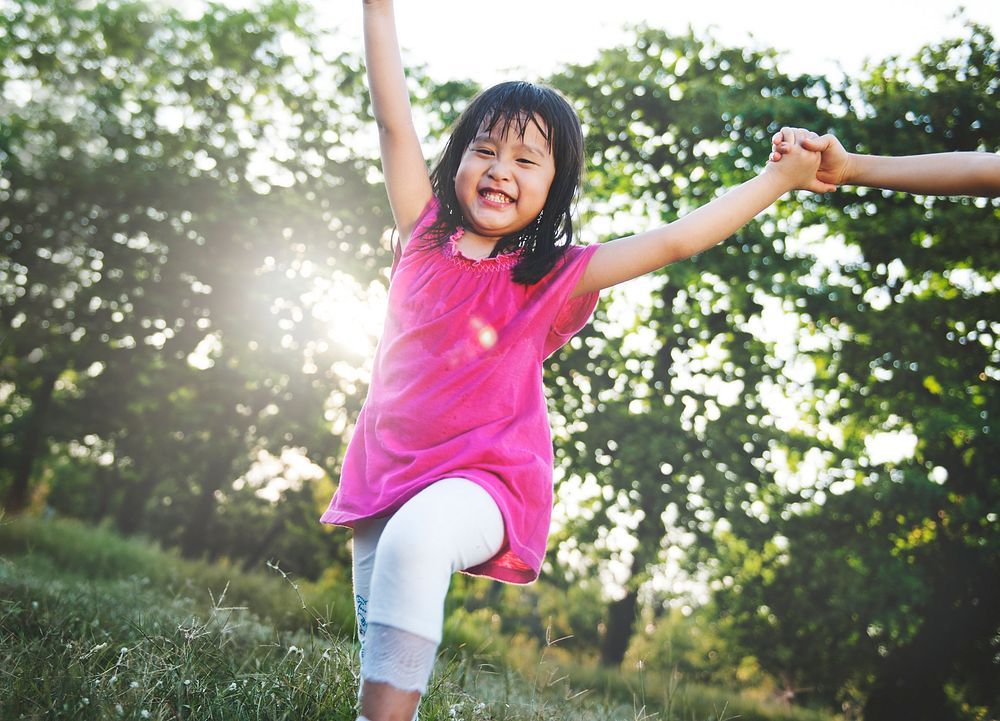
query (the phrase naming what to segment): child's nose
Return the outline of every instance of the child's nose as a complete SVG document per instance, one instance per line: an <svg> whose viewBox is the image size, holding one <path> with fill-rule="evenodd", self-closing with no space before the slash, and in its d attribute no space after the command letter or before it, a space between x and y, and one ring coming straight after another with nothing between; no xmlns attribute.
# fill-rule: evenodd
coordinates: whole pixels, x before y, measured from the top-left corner
<svg viewBox="0 0 1000 721"><path fill-rule="evenodd" d="M488 173L491 178L498 180L502 180L509 179L510 173L509 163L502 159L496 158L490 167Z"/></svg>

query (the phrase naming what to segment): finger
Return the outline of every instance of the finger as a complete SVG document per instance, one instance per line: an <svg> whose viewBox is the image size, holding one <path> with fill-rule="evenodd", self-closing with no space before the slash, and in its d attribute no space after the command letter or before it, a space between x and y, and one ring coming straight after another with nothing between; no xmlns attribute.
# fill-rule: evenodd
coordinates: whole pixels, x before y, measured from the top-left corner
<svg viewBox="0 0 1000 721"><path fill-rule="evenodd" d="M819 193L825 193L837 191L838 186L832 184L824 183L820 181L815 181L810 185L809 190Z"/></svg>
<svg viewBox="0 0 1000 721"><path fill-rule="evenodd" d="M802 142L803 147L809 150L822 152L828 149L831 145L833 138L831 134L826 134L826 135L814 137L807 137Z"/></svg>

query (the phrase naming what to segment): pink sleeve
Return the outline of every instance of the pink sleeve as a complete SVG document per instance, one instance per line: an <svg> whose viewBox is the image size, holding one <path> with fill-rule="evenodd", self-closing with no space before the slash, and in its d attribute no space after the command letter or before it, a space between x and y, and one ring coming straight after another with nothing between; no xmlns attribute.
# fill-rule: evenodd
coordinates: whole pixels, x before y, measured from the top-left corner
<svg viewBox="0 0 1000 721"><path fill-rule="evenodd" d="M587 267L597 245L575 246L568 249L565 264L559 272L558 278L555 282L558 287L557 298L562 299L549 330L544 346L544 358L549 356L564 345L574 335L586 325L597 304L600 292L596 291L572 298L572 293Z"/></svg>
<svg viewBox="0 0 1000 721"><path fill-rule="evenodd" d="M411 245L410 241L420 236L435 219L440 204L436 196L432 196L422 211L412 232L408 240L407 247ZM390 278L394 275L395 271L398 266L404 251L397 233L396 240L393 244L393 259L390 272Z"/></svg>

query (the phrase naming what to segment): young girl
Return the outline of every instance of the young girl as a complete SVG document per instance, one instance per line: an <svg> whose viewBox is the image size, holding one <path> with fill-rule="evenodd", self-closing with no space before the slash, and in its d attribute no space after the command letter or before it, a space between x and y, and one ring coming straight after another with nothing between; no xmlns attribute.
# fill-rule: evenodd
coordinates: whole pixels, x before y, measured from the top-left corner
<svg viewBox="0 0 1000 721"><path fill-rule="evenodd" d="M815 179L820 155L800 148L803 131L787 130L781 164L769 164L763 173L671 225L597 246L572 246L571 206L582 175L583 141L579 122L569 104L553 90L526 83L505 83L484 92L463 112L435 168L429 173L414 129L395 30L391 0L364 0L364 29L367 69L390 205L400 234L391 276L387 317L366 401L344 459L340 485L321 521L354 528L354 592L362 647L361 719L411 721L429 677L441 637L444 600L452 573L459 571L525 584L537 578L546 546L552 499L552 450L542 385L542 362L586 323L602 290L716 245L791 189L832 190Z"/></svg>

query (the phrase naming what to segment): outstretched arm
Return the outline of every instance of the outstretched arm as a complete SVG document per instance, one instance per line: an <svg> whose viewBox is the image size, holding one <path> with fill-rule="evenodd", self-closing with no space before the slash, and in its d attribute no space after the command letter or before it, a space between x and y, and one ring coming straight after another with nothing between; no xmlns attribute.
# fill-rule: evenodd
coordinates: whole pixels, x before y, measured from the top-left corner
<svg viewBox="0 0 1000 721"><path fill-rule="evenodd" d="M364 0L364 42L367 73L374 117L378 127L381 158L388 197L394 220L399 231L401 242L405 243L432 193L429 174L412 119L412 113L396 31L392 0Z"/></svg>
<svg viewBox="0 0 1000 721"><path fill-rule="evenodd" d="M830 134L819 137L814 135L803 140L803 147L821 152L822 158L817 179L835 185L857 185L925 195L965 195L991 197L1000 196L1000 155L983 152L954 152L904 156L882 156L848 153L837 138ZM780 153L782 140L774 143L775 151Z"/></svg>
<svg viewBox="0 0 1000 721"><path fill-rule="evenodd" d="M575 291L579 295L609 287L695 255L723 241L790 190L805 189L821 192L833 190L833 186L817 181L815 177L819 162L819 154L804 149L801 144L805 131L785 127L782 132L789 147L780 163L769 163L761 174L674 222L647 232L604 243L595 252Z"/></svg>

